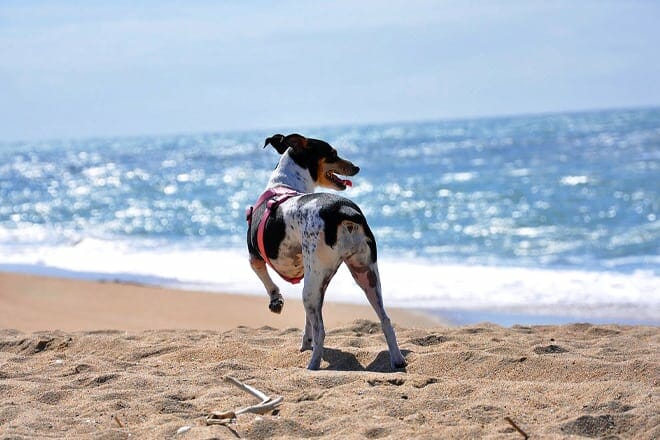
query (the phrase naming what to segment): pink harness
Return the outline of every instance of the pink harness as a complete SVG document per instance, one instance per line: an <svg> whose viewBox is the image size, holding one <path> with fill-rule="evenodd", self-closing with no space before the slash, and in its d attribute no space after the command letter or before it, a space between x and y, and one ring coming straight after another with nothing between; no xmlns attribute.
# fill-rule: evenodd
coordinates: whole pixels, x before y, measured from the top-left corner
<svg viewBox="0 0 660 440"><path fill-rule="evenodd" d="M272 212L282 203L288 199L303 194L284 186L277 186L268 189L260 195L255 204L247 209L246 216L247 223L251 226L252 222L252 215L253 211L264 203L266 203L266 208L262 217L258 225L257 234L257 242L258 250L265 262L281 277L285 280L293 284L299 283L305 276L295 277L288 277L282 274L273 266L266 253L264 242L264 235L266 223Z"/></svg>

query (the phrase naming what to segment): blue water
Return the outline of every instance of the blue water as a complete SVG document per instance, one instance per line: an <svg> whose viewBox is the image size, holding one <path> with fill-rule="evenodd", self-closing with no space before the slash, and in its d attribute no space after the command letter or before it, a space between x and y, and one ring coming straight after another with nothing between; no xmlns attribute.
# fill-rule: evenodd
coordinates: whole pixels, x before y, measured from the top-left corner
<svg viewBox="0 0 660 440"><path fill-rule="evenodd" d="M660 108L488 119L296 129L305 135L326 140L362 169L345 193L363 208L375 233L390 280L393 302L403 306L478 309L499 306L527 311L568 307L639 309L655 315L660 309ZM262 149L264 138L273 131L248 132L2 144L0 148L0 263L6 268L60 269L81 273L103 273L163 280L168 283L262 293L244 261L245 209L261 192L279 157L273 149ZM345 293L350 283L340 284L340 300L359 295L355 292Z"/></svg>

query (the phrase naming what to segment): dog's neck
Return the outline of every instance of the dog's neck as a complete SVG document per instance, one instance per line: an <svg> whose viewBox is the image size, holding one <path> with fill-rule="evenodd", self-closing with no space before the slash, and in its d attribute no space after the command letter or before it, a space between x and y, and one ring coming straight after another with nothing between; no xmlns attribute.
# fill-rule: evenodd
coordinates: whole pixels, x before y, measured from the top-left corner
<svg viewBox="0 0 660 440"><path fill-rule="evenodd" d="M268 183L267 188L272 188L278 186L285 186L301 193L313 193L316 185L308 170L297 164L291 157L287 150L282 156L276 168L272 174Z"/></svg>

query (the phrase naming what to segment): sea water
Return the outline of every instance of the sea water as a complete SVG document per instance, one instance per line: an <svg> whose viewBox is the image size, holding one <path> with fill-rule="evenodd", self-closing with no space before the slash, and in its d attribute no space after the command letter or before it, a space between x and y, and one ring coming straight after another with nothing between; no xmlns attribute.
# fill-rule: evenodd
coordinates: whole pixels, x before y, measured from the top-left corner
<svg viewBox="0 0 660 440"><path fill-rule="evenodd" d="M482 119L277 130L286 134L294 131L327 141L362 169L344 195L360 204L376 236L386 305L432 310L458 322L486 319L504 323L504 315L660 324L660 108ZM0 145L0 270L146 283L166 286L265 295L265 291L247 263L245 210L262 191L279 157L274 148L263 149L264 139L276 131L262 131L5 143ZM327 300L367 303L347 271L342 269L328 289ZM301 287L289 285L273 274L286 296L300 296Z"/></svg>

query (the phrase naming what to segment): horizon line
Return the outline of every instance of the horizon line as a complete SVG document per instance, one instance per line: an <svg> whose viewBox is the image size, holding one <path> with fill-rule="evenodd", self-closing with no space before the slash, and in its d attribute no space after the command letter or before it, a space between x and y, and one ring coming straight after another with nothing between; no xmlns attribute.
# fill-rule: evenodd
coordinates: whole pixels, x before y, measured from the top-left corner
<svg viewBox="0 0 660 440"><path fill-rule="evenodd" d="M380 126L402 124L416 124L507 119L527 117L544 117L564 115L576 115L590 113L603 113L621 111L647 111L660 110L660 104L647 105L578 109L570 110L555 110L521 113L488 114L471 116L435 117L381 121L341 122L322 125L312 124L303 124L296 130L303 131L307 130L334 129L356 126ZM57 136L34 139L0 140L0 146L35 143L62 142L78 142L101 139L110 140L162 137L202 136L228 134L243 134L251 132L268 131L280 131L293 130L290 126L283 125L276 127L248 127L232 129L188 131L178 131L154 133L124 133L71 136Z"/></svg>

